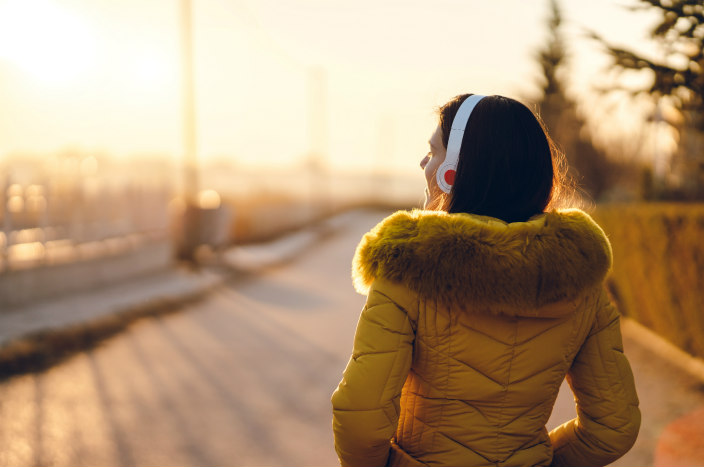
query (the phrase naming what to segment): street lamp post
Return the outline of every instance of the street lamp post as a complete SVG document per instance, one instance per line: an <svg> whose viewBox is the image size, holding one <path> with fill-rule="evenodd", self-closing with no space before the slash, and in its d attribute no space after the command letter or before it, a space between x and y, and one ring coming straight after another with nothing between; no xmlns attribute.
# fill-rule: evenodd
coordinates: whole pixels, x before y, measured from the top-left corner
<svg viewBox="0 0 704 467"><path fill-rule="evenodd" d="M320 214L325 215L333 209L333 202L329 187L330 166L327 157L328 150L327 131L327 70L321 66L316 66L308 68L308 96L309 102L308 106L309 112L308 118L309 132L309 150L307 164L311 179L311 187L310 214L311 220Z"/></svg>
<svg viewBox="0 0 704 467"><path fill-rule="evenodd" d="M198 178L196 146L195 90L194 81L193 39L192 30L192 11L191 0L182 0L182 28L183 106L184 118L183 122L184 140L184 190L185 200L188 205L196 205L198 190Z"/></svg>
<svg viewBox="0 0 704 467"><path fill-rule="evenodd" d="M180 258L191 261L195 261L195 251L198 241L199 234L198 191L199 182L198 177L197 156L195 92L192 22L192 7L191 0L181 0L181 17L182 86L183 112L183 140L184 148L183 171L183 196L185 204L185 208L182 214L180 234L177 240L177 254Z"/></svg>

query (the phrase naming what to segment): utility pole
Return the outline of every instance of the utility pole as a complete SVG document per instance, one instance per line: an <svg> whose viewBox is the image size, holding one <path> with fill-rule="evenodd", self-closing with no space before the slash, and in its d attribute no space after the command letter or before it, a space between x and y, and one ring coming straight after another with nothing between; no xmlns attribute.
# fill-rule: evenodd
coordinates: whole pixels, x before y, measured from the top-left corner
<svg viewBox="0 0 704 467"><path fill-rule="evenodd" d="M327 74L325 68L318 66L310 68L308 72L308 82L309 90L308 94L309 102L309 162L319 167L324 165L324 161L327 151L327 115L326 111L327 105Z"/></svg>
<svg viewBox="0 0 704 467"><path fill-rule="evenodd" d="M196 205L197 199L199 182L198 177L197 158L196 121L193 46L192 21L192 9L191 0L182 0L182 59L183 111L184 157L183 190L186 203L189 206Z"/></svg>
<svg viewBox="0 0 704 467"><path fill-rule="evenodd" d="M314 66L308 69L308 99L309 151L307 163L311 178L311 188L313 192L311 200L311 217L316 217L316 205L322 209L322 214L326 214L332 207L330 196L328 176L330 176L327 158L328 147L327 134L327 72L322 66Z"/></svg>
<svg viewBox="0 0 704 467"><path fill-rule="evenodd" d="M374 171L371 178L371 193L380 200L384 199L389 200L393 198L393 191L392 186L395 182L394 171L389 169L393 166L395 128L393 117L389 114L381 115L377 126L378 130L377 152L374 167Z"/></svg>
<svg viewBox="0 0 704 467"><path fill-rule="evenodd" d="M185 203L185 208L182 214L180 234L177 240L177 256L190 262L195 260L195 251L200 239L200 214L197 203L199 186L197 162L196 120L194 71L192 21L192 9L191 0L181 0L181 29L182 75L183 131L184 154L183 165L183 195Z"/></svg>

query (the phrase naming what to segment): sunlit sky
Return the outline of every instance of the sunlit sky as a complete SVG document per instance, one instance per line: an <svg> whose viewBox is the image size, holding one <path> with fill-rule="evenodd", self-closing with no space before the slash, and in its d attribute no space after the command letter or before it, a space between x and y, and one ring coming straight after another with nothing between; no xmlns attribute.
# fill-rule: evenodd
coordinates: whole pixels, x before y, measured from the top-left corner
<svg viewBox="0 0 704 467"><path fill-rule="evenodd" d="M328 155L327 164L337 168L389 168L393 170L415 170L435 124L434 108L458 93L473 92L524 98L535 94L539 70L533 56L547 38L548 0L387 0L192 0L195 44L198 153L199 159L225 158L246 165L285 165L297 163L311 151L311 76L322 69L326 84L323 110L327 120L320 149ZM183 157L180 42L180 0L0 0L0 156L18 153L50 154L66 148L106 152L115 155L154 154ZM599 100L592 97L608 60L595 43L585 38L585 29L594 30L614 43L649 51L647 32L657 18L651 13L634 13L622 8L633 0L562 0L565 28L571 60L570 89L594 115L599 115ZM608 127L626 129L638 119L625 102L618 112L604 112Z"/></svg>

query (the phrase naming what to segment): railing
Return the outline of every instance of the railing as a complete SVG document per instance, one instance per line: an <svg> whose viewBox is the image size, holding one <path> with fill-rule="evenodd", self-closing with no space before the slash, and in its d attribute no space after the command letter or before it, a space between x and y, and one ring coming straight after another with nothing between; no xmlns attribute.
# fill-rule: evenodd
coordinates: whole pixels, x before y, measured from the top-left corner
<svg viewBox="0 0 704 467"><path fill-rule="evenodd" d="M0 305L17 304L33 297L41 298L52 294L51 289L77 290L79 285L66 282L72 280L93 286L98 284L91 275L91 267L104 283L117 275L110 268L121 270L120 277L128 274L129 267L125 265L115 268L110 258L126 257L148 246L156 246L149 254L153 265L165 263L170 255L169 207L172 191L164 172L134 167L131 174L128 168L106 163L101 169L95 156L55 159L46 164L24 161L13 161L0 168L0 293ZM26 290L13 298L17 280ZM70 270L76 279L60 277ZM143 270L148 266L140 258L140 265L136 269ZM80 275L73 265L82 263Z"/></svg>
<svg viewBox="0 0 704 467"><path fill-rule="evenodd" d="M4 180L0 179L0 272L38 267L93 258L97 256L118 254L148 239L168 237L168 207L171 189L164 179L148 182L135 177L131 179L98 171L96 158L89 156L63 164L64 170L51 173L48 167L23 165L6 167Z"/></svg>

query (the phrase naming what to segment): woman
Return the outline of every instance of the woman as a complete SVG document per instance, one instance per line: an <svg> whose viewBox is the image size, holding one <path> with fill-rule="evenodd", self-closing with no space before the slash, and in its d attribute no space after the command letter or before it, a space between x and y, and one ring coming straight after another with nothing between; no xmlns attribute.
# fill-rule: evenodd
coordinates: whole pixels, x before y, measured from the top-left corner
<svg viewBox="0 0 704 467"><path fill-rule="evenodd" d="M361 239L352 264L355 288L368 297L357 327L351 359L332 398L335 445L342 466L410 465L456 466L597 466L609 464L631 448L640 426L640 414L631 370L622 350L618 314L604 290L604 279L611 266L611 247L601 228L586 214L578 209L555 210L561 187L558 154L532 112L517 101L499 96L459 96L440 108L438 126L430 140L430 151L421 163L427 181L425 211L399 211L384 220ZM545 427L561 384L566 376L577 402L577 417L548 433Z"/></svg>

